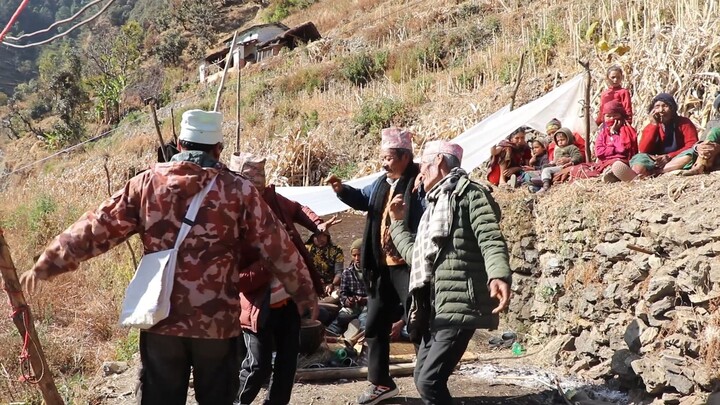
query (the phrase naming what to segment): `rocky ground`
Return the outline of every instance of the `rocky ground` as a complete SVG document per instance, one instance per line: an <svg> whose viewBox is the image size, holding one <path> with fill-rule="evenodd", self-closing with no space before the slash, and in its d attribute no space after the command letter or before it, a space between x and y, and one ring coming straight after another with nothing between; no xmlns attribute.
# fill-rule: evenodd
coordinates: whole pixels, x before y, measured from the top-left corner
<svg viewBox="0 0 720 405"><path fill-rule="evenodd" d="M546 363L568 368L571 373L629 391L637 397L647 395L661 403L705 403L706 395L718 388L717 373L720 319L716 310L720 293L720 217L715 201L720 198L720 173L690 178L664 177L638 183L606 185L588 181L560 187L540 200L516 190L511 197L501 192L498 197L505 207L503 225L511 247L515 295L507 319L530 341L546 342L552 353Z"/></svg>

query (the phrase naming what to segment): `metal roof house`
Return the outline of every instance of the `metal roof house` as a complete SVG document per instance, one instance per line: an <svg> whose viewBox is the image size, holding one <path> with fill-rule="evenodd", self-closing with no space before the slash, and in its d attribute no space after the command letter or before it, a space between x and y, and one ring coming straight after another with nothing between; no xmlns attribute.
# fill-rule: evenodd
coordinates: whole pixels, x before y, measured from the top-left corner
<svg viewBox="0 0 720 405"><path fill-rule="evenodd" d="M313 22L307 22L291 29L281 23L276 23L256 25L238 33L237 40L238 45L232 56L230 68L237 70L249 63L255 63L276 55L285 47L292 49L304 43L310 42L322 38ZM226 57L231 45L233 34L223 37L220 45L208 52L199 65L200 82L212 82L223 72Z"/></svg>

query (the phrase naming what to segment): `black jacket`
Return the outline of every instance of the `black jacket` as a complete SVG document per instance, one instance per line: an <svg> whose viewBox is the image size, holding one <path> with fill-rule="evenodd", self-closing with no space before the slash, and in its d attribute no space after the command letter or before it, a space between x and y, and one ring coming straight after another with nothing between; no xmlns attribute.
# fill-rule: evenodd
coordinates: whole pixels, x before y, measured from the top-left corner
<svg viewBox="0 0 720 405"><path fill-rule="evenodd" d="M344 184L342 189L337 195L341 201L354 209L367 212L366 226L364 231L360 265L365 269L364 276L369 295L374 295L376 282L380 274L380 270L384 265L382 261L384 254L381 248L381 242L380 227L390 185L386 180L387 176L383 174L372 184L362 189L357 189ZM395 188L393 197L398 194L403 194L406 207L405 223L408 227L408 232L415 233L424 210L423 195L418 192L412 192L415 181L419 173L419 166L414 163L410 163L400 178ZM389 227L390 223L389 218L385 220Z"/></svg>

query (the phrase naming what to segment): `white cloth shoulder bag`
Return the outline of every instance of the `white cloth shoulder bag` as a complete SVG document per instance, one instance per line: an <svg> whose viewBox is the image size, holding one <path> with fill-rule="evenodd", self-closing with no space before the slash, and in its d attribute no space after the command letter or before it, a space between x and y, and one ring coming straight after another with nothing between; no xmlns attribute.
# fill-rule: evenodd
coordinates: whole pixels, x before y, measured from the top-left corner
<svg viewBox="0 0 720 405"><path fill-rule="evenodd" d="M214 176L208 183L192 200L182 224L173 249L166 250L144 255L141 260L134 276L127 287L120 316L120 326L135 327L141 329L148 329L167 317L170 311L170 299L173 288L178 249L190 231L200 206L207 194L214 185L217 176Z"/></svg>

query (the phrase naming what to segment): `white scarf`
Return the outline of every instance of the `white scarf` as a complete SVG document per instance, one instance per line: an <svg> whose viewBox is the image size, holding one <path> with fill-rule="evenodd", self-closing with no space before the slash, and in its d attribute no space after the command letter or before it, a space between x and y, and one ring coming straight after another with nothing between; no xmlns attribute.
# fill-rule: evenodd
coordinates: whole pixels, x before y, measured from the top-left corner
<svg viewBox="0 0 720 405"><path fill-rule="evenodd" d="M427 194L426 199L428 204L419 224L413 251L409 287L410 291L431 282L434 271L434 263L443 245L450 236L450 232L453 220L453 211L450 206L451 198L461 177L468 175L462 168L453 168L450 173L437 183Z"/></svg>

